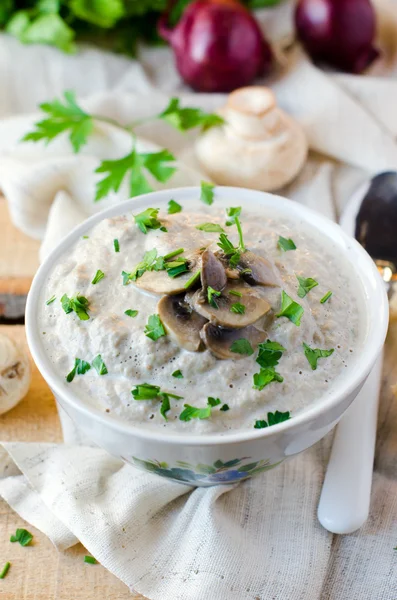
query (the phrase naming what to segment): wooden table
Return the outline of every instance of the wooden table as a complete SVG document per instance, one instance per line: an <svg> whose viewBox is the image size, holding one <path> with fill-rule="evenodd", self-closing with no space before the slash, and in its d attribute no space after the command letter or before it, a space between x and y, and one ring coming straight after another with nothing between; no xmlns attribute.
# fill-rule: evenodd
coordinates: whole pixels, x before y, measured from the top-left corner
<svg viewBox="0 0 397 600"><path fill-rule="evenodd" d="M80 544L65 552L59 554L46 536L22 520L4 501L0 499L0 569L7 560L12 565L6 578L0 581L0 598L7 600L144 600L142 596L130 593L127 587L100 565L84 564L85 548ZM0 319L4 313L17 315L11 320L19 320L18 314L24 296L27 292L38 263L38 254L39 243L20 233L11 225L5 201L0 196ZM17 407L0 417L0 440L8 441L45 442L61 442L61 430L54 399L52 393L34 365L32 365L33 377L29 393ZM24 547L9 542L10 535L18 528L26 528L34 534L32 546ZM25 334L23 325L0 325L0 333L5 333L13 339L26 346ZM20 297L15 301L15 295Z"/></svg>

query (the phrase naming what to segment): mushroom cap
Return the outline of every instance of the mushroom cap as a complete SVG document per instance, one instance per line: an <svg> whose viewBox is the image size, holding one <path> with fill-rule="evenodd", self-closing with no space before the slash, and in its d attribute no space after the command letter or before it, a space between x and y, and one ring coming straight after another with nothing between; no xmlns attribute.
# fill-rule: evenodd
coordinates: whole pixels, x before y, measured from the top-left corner
<svg viewBox="0 0 397 600"><path fill-rule="evenodd" d="M158 295L168 294L172 295L181 293L186 291L185 285L196 271L201 269L202 260L201 251L198 250L193 252L186 252L183 257L188 259L189 271L173 278L169 276L166 270L156 271L147 271L140 277L136 281L132 282L136 287Z"/></svg>
<svg viewBox="0 0 397 600"><path fill-rule="evenodd" d="M276 287L281 285L281 280L277 273L276 273L272 263L265 258L258 255L251 251L247 250L242 254L237 268L241 271L242 270L248 269L252 272L243 273L241 276L248 283L252 285L271 286Z"/></svg>
<svg viewBox="0 0 397 600"><path fill-rule="evenodd" d="M166 330L171 339L181 347L192 352L199 351L202 346L202 342L200 336L200 331L207 321L207 320L192 310L191 306L185 301L185 294L179 295L167 295L162 297L157 306L157 311Z"/></svg>
<svg viewBox="0 0 397 600"><path fill-rule="evenodd" d="M220 297L213 297L219 308L210 305L206 294L199 290L194 293L187 294L187 299L195 311L217 326L236 329L241 329L257 321L271 310L271 306L265 299L258 297L250 287L239 284L227 284ZM231 305L238 302L245 306L245 310L244 314L236 313L231 311ZM230 294L230 290L235 290L241 293L242 297Z"/></svg>
<svg viewBox="0 0 397 600"><path fill-rule="evenodd" d="M220 292L227 284L227 277L224 266L211 250L207 249L202 253L202 263L201 280L203 289L206 293L208 286Z"/></svg>
<svg viewBox="0 0 397 600"><path fill-rule="evenodd" d="M207 323L201 330L201 336L208 350L215 356L220 359L240 359L246 356L231 351L230 347L234 341L243 338L247 339L254 349L262 342L266 339L267 335L265 331L262 331L251 325L242 329L228 329L215 326L211 323Z"/></svg>
<svg viewBox="0 0 397 600"><path fill-rule="evenodd" d="M29 359L26 353L21 350L11 339L4 335L0 334L0 415L11 409L19 403L28 391L31 379L31 373Z"/></svg>

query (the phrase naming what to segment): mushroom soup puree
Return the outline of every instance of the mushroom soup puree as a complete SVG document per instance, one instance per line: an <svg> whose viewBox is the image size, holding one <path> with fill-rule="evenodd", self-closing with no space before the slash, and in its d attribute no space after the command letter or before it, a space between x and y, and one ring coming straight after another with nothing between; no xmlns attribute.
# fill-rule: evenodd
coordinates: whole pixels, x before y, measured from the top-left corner
<svg viewBox="0 0 397 600"><path fill-rule="evenodd" d="M163 208L151 221L168 230L148 229L146 235L139 229L132 214L106 219L95 226L66 253L52 272L43 290L39 320L43 346L57 373L82 401L141 427L171 432L224 433L253 428L256 422L266 420L268 412L290 412L291 417L329 393L335 381L349 373L348 366L355 361L355 351L366 330L363 307L358 305L357 290L361 284L341 252L307 224L272 214L269 209L243 207L239 218L230 220L216 203L210 207L202 204L170 216ZM190 409L190 420L181 420L185 404L203 410L199 412ZM195 227L204 223L218 224L217 231L203 231ZM241 221L242 239L237 231Z"/></svg>

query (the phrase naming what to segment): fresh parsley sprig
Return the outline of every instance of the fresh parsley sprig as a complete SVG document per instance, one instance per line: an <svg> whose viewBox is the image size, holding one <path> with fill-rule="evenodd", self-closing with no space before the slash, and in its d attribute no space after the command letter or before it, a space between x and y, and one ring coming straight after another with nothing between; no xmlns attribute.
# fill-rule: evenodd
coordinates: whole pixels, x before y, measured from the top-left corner
<svg viewBox="0 0 397 600"><path fill-rule="evenodd" d="M153 400L157 400L161 401L160 412L164 419L168 421L166 413L171 409L170 398L178 400L183 399L183 397L167 392L162 391L160 387L152 384L143 383L135 386L131 393L134 399L138 401Z"/></svg>
<svg viewBox="0 0 397 600"><path fill-rule="evenodd" d="M272 412L267 413L267 420L256 420L254 428L259 429L269 427L288 420L291 418L290 411L283 412L275 411L275 413L270 413Z"/></svg>
<svg viewBox="0 0 397 600"><path fill-rule="evenodd" d="M317 363L320 358L326 358L330 356L334 353L334 349L327 350L321 349L315 349L311 348L307 343L303 343L304 353L313 371L317 369Z"/></svg>
<svg viewBox="0 0 397 600"><path fill-rule="evenodd" d="M88 313L89 307L89 303L88 299L83 296L78 295L75 297L69 298L66 293L60 299L63 309L66 314L70 314L71 312L75 312L79 319L84 321L90 318Z"/></svg>

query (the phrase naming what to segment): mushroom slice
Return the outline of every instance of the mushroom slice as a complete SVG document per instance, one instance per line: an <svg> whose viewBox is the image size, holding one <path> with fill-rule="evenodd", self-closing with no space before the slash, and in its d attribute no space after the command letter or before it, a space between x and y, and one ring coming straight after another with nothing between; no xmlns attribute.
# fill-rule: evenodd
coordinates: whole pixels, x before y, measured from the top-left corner
<svg viewBox="0 0 397 600"><path fill-rule="evenodd" d="M241 273L241 277L251 285L272 286L276 287L280 285L280 280L272 264L266 259L256 254L251 251L247 250L241 256L238 267ZM247 272L243 272L246 270L247 268Z"/></svg>
<svg viewBox="0 0 397 600"><path fill-rule="evenodd" d="M242 329L228 329L215 326L211 323L207 323L201 331L201 337L209 351L219 359L238 359L243 358L247 355L242 355L231 351L230 348L233 342L239 339L243 338L248 340L254 349L267 338L267 332L257 329L253 326L249 326Z"/></svg>
<svg viewBox="0 0 397 600"><path fill-rule="evenodd" d="M191 307L184 299L184 294L179 295L165 296L157 304L157 309L159 316L171 339L181 347L189 351L194 352L198 351L202 345L200 335L200 331L207 320L193 311Z"/></svg>
<svg viewBox="0 0 397 600"><path fill-rule="evenodd" d="M139 288L155 294L163 295L164 294L178 294L186 291L185 286L194 273L201 269L202 257L202 252L198 250L190 253L187 252L184 257L188 260L189 271L173 278L169 276L166 270L156 271L147 271L133 283Z"/></svg>
<svg viewBox="0 0 397 600"><path fill-rule="evenodd" d="M264 299L259 297L248 287L229 283L224 289L221 295L212 297L212 304L209 303L207 295L201 290L187 296L195 311L217 326L240 329L252 324L269 312L271 308L270 304ZM237 303L244 305L245 309L243 314L231 310L232 305ZM241 297L231 294L230 291L238 291L241 295Z"/></svg>
<svg viewBox="0 0 397 600"><path fill-rule="evenodd" d="M202 263L201 280L203 288L205 292L209 286L217 291L221 291L227 284L227 277L223 266L220 260L208 249L202 253Z"/></svg>

